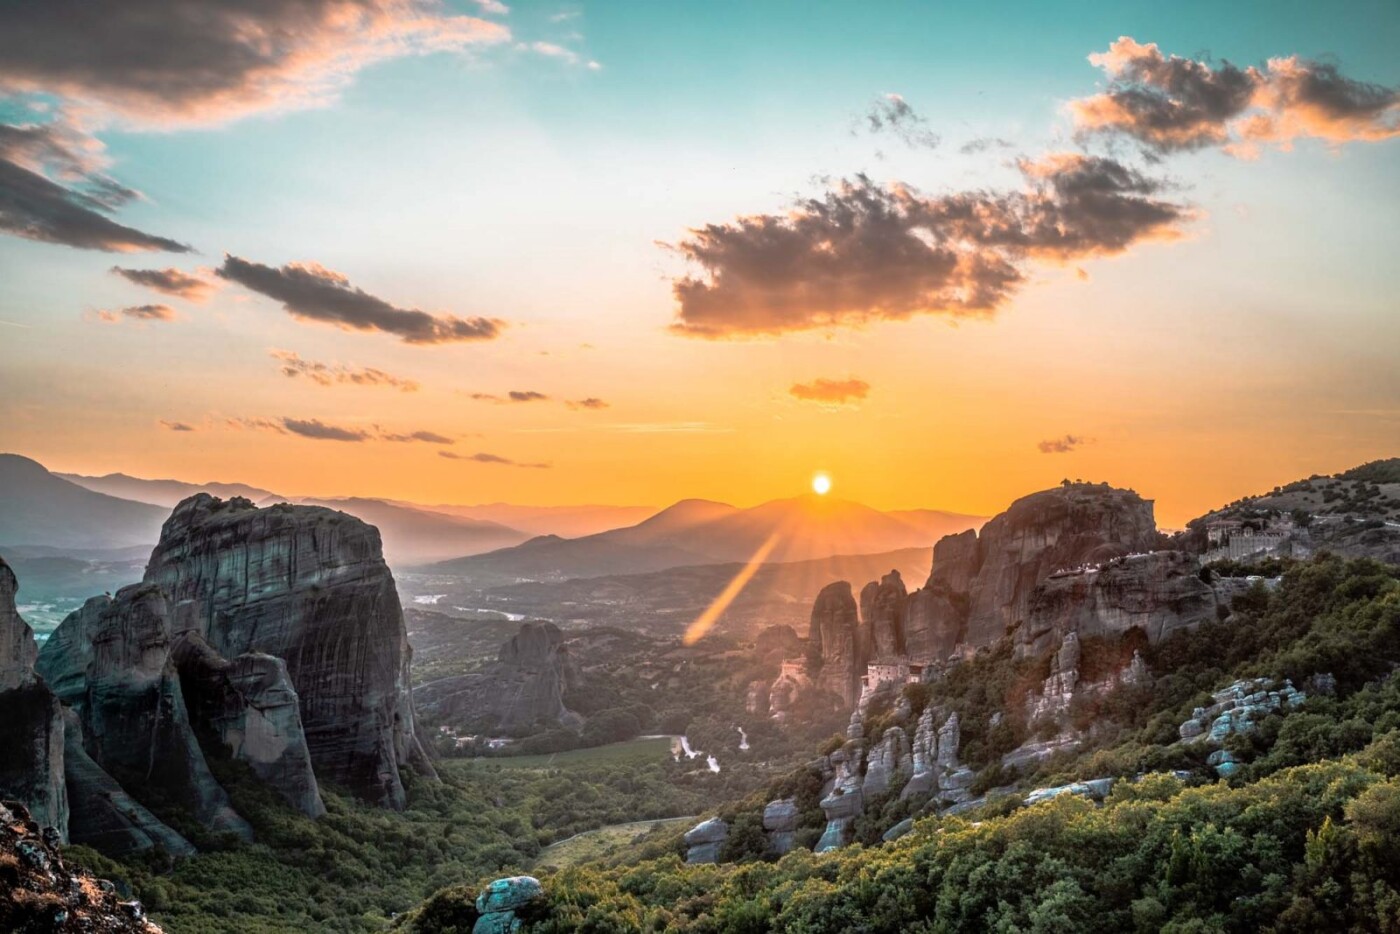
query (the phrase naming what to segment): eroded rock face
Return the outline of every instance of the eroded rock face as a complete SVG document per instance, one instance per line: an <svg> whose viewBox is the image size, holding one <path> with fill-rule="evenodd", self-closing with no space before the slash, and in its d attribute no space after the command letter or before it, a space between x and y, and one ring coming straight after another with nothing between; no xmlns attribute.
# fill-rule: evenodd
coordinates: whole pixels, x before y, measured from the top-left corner
<svg viewBox="0 0 1400 934"><path fill-rule="evenodd" d="M522 923L517 913L543 897L543 887L536 878L529 876L514 876L493 881L477 896L476 907L480 915L474 925L472 934L513 934L521 929Z"/></svg>
<svg viewBox="0 0 1400 934"><path fill-rule="evenodd" d="M87 749L97 763L118 780L160 790L163 795L189 809L204 826L252 839L251 828L232 808L226 793L212 776L190 721L178 673L171 657L166 601L158 586L139 583L122 589L104 610L92 641L92 660L88 668L88 686L82 714Z"/></svg>
<svg viewBox="0 0 1400 934"><path fill-rule="evenodd" d="M417 736L409 678L410 654L397 592L382 553L378 531L357 519L329 509L281 504L261 510L242 497L225 501L200 493L180 503L166 523L146 571L145 582L160 586L170 598L172 634L195 631L225 659L256 651L282 658L297 694L306 741L317 775L380 805L402 809L406 800L398 769L411 764L423 773L434 774Z"/></svg>
<svg viewBox="0 0 1400 934"><path fill-rule="evenodd" d="M857 634L859 623L856 602L849 582L840 581L826 586L818 595L813 607L808 637L819 654L820 666L816 679L817 686L842 698L843 703L848 706L854 705L859 695L860 677L865 661L859 655Z"/></svg>
<svg viewBox="0 0 1400 934"><path fill-rule="evenodd" d="M228 660L219 655L198 633L182 633L172 651L191 718L197 729L208 730L208 740L221 744L230 757L247 763L255 775L273 788L296 809L313 818L325 813L301 722L299 698L281 658L252 651Z"/></svg>
<svg viewBox="0 0 1400 934"><path fill-rule="evenodd" d="M793 798L771 800L765 807L762 820L764 829L768 837L771 849L776 855L784 855L796 846L796 831L800 815Z"/></svg>
<svg viewBox="0 0 1400 934"><path fill-rule="evenodd" d="M414 701L423 714L485 732L516 731L559 726L578 728L583 719L564 705L564 691L577 685L579 676L559 628L551 622L526 622L500 649L497 662L481 671L437 680L420 686Z"/></svg>
<svg viewBox="0 0 1400 934"><path fill-rule="evenodd" d="M103 615L112 604L111 597L103 595L89 598L81 608L69 614L50 635L39 654L35 668L64 704L75 709L81 709L86 700L87 688L87 671L93 656L93 638L100 626Z"/></svg>
<svg viewBox="0 0 1400 934"><path fill-rule="evenodd" d="M887 658L903 654L905 646L905 621L908 592L898 571L894 569L877 583L872 581L862 590L861 611L863 624L868 634L869 649L866 659Z"/></svg>
<svg viewBox="0 0 1400 934"><path fill-rule="evenodd" d="M866 798L870 799L900 785L913 772L910 745L906 733L902 728L895 726L887 729L878 743L870 749L862 790Z"/></svg>
<svg viewBox="0 0 1400 934"><path fill-rule="evenodd" d="M17 581L8 564L0 557L0 797L12 799L22 804L40 825L53 827L66 839L69 820L67 794L64 780L63 729L59 700L34 670L38 651L31 629L15 609Z"/></svg>
<svg viewBox="0 0 1400 934"><path fill-rule="evenodd" d="M1095 568L1053 575L1044 581L1032 597L1026 622L1018 634L1018 652L1032 656L1041 654L1070 632L1077 632L1080 637L1122 635L1133 629L1141 630L1153 645L1175 632L1216 618L1217 596L1211 585L1202 580L1196 558L1182 552L1164 551L1117 558Z"/></svg>

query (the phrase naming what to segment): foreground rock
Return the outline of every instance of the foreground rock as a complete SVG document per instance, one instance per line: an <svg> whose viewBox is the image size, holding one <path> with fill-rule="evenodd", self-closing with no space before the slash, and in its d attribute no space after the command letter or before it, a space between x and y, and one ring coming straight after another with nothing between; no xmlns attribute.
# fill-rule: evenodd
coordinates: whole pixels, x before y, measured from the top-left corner
<svg viewBox="0 0 1400 934"><path fill-rule="evenodd" d="M0 932L86 932L90 934L160 934L161 929L146 918L140 902L120 900L112 883L95 878L88 871L65 865L55 831L41 829L21 803L7 801L0 804Z"/></svg>
<svg viewBox="0 0 1400 934"><path fill-rule="evenodd" d="M728 824L719 818L712 818L698 824L684 835L683 839L687 848L686 862L693 864L717 862L719 854L727 838L729 829Z"/></svg>
<svg viewBox="0 0 1400 934"><path fill-rule="evenodd" d="M543 898L543 888L538 880L530 876L516 876L495 880L477 896L476 907L480 915L473 926L472 934L514 934L522 929L524 919L519 915L526 909Z"/></svg>
<svg viewBox="0 0 1400 934"><path fill-rule="evenodd" d="M282 658L298 698L307 747L317 775L384 807L403 808L406 796L398 772L409 764L428 774L434 773L417 735L409 679L410 655L399 599L375 529L353 517L329 509L281 504L260 510L243 497L224 501L202 493L180 503L166 522L144 579L164 590L170 601L172 636L193 630L227 660L254 651Z"/></svg>
<svg viewBox="0 0 1400 934"><path fill-rule="evenodd" d="M67 793L64 778L64 738L60 702L35 671L37 648L32 631L14 607L18 583L8 564L0 557L0 796L17 800L25 806L39 824L53 828L66 839L69 819Z"/></svg>

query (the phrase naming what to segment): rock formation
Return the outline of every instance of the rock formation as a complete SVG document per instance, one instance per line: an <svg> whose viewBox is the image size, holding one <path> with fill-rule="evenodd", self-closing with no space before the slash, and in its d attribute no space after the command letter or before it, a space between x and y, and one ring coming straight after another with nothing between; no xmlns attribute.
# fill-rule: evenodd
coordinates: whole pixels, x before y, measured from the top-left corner
<svg viewBox="0 0 1400 934"><path fill-rule="evenodd" d="M329 509L281 504L260 510L243 497L225 501L201 493L180 503L165 524L146 571L145 581L162 589L170 598L172 635L195 631L220 655L229 659L257 650L283 659L298 698L306 742L317 775L384 806L402 808L406 801L398 770L410 763L423 773L434 774L417 736L409 679L410 654L400 604L390 571L384 561L378 531L357 519Z"/></svg>
<svg viewBox="0 0 1400 934"><path fill-rule="evenodd" d="M780 856L789 852L796 846L796 831L800 815L793 798L772 800L764 808L762 821L772 852Z"/></svg>
<svg viewBox="0 0 1400 934"><path fill-rule="evenodd" d="M166 601L160 589L148 583L124 587L103 611L92 639L92 660L88 668L87 691L82 710L86 749L104 770L125 784L153 789L191 812L207 827L252 839L251 827L233 811L227 795L211 774L190 722L179 676L171 656Z"/></svg>
<svg viewBox="0 0 1400 934"><path fill-rule="evenodd" d="M282 659L259 652L244 653L231 660L223 659L199 634L191 631L181 635L172 651L193 723L207 731L207 740L221 744L231 758L245 762L259 779L273 787L292 806L313 819L325 813L301 721L299 698Z"/></svg>
<svg viewBox="0 0 1400 934"><path fill-rule="evenodd" d="M77 931L107 934L161 934L161 929L147 919L139 901L120 901L113 883L93 877L88 871L66 864L53 826L42 828L21 802L7 801L0 803L0 930L11 932L58 932Z"/></svg>
<svg viewBox="0 0 1400 934"><path fill-rule="evenodd" d="M859 656L857 632L859 624L856 602L849 583L842 581L827 585L818 595L813 607L808 637L812 653L820 660L816 680L817 686L840 697L846 706L853 706L859 695L860 677L865 661Z"/></svg>
<svg viewBox="0 0 1400 934"><path fill-rule="evenodd" d="M1033 656L1043 652L1070 631L1083 636L1121 635L1133 629L1141 630L1153 645L1175 632L1216 617L1217 595L1211 584L1202 580L1196 558L1181 552L1165 551L1114 559L1099 567L1052 575L1035 592L1025 624L1018 634L1018 654Z"/></svg>
<svg viewBox="0 0 1400 934"><path fill-rule="evenodd" d="M833 772L830 791L819 801L827 820L827 825L815 848L815 852L826 852L846 845L851 841L855 818L864 810L863 778L861 772L863 757L863 747L860 740L851 740L829 757Z"/></svg>
<svg viewBox="0 0 1400 934"><path fill-rule="evenodd" d="M864 656L867 660L892 657L903 654L905 646L905 619L908 596L907 590L898 571L893 570L879 581L868 583L861 593L861 616L863 630L866 634L862 642L869 647Z"/></svg>
<svg viewBox="0 0 1400 934"><path fill-rule="evenodd" d="M565 707L563 699L565 691L578 685L579 676L559 628L550 622L526 622L500 649L497 661L482 671L441 679L420 686L414 700L424 715L486 732L528 730L534 728L564 726L578 729L583 719Z"/></svg>
<svg viewBox="0 0 1400 934"><path fill-rule="evenodd" d="M912 772L912 761L909 741L904 730L896 725L887 729L878 743L870 749L862 791L867 800L884 793L893 786L898 787Z"/></svg>
<svg viewBox="0 0 1400 934"><path fill-rule="evenodd" d="M62 838L67 834L69 818L64 772L63 727L60 702L35 671L37 649L32 630L18 613L14 604L18 583L8 564L0 557L0 797L14 799L24 805L39 824L55 828Z"/></svg>
<svg viewBox="0 0 1400 934"><path fill-rule="evenodd" d="M477 896L476 905L479 916L472 929L472 934L514 934L522 929L522 921L516 914L543 898L543 888L536 878L529 876L514 876L493 881Z"/></svg>
<svg viewBox="0 0 1400 934"><path fill-rule="evenodd" d="M727 837L729 828L726 822L716 817L704 821L685 833L683 839L687 848L686 862L692 864L715 863Z"/></svg>

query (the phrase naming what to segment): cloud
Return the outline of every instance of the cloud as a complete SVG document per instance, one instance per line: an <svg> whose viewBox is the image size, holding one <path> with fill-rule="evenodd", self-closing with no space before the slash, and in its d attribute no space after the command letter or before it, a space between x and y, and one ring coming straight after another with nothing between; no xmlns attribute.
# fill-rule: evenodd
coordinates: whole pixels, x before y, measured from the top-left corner
<svg viewBox="0 0 1400 934"><path fill-rule="evenodd" d="M215 290L215 284L197 276L191 275L174 268L158 269L127 269L113 265L110 272L138 285L166 294L192 301L201 302L208 298Z"/></svg>
<svg viewBox="0 0 1400 934"><path fill-rule="evenodd" d="M671 249L701 268L702 275L687 275L672 282L678 317L671 330L686 336L718 338L764 335L933 314L956 317L994 314L1026 279L1026 260L1064 261L1120 253L1142 241L1177 238L1193 213L1189 208L1157 197L1166 185L1112 159L1078 154L1053 154L1036 161L1022 160L1023 189L1010 192L969 191L929 197L906 185L879 186L863 175L836 183L823 197L800 201L789 213L745 216L695 229Z"/></svg>
<svg viewBox="0 0 1400 934"><path fill-rule="evenodd" d="M366 65L392 58L462 50L508 41L510 33L503 25L452 13L438 0L205 0L195 3L171 3L166 0L124 0L120 3L51 0L43 3L0 3L0 92L57 95L102 118L137 127L215 125L256 113L300 109L329 103Z"/></svg>
<svg viewBox="0 0 1400 934"><path fill-rule="evenodd" d="M873 134L890 133L911 147L920 148L935 148L940 142L939 135L928 129L926 119L916 112L900 94L888 93L872 102L863 118L866 128Z"/></svg>
<svg viewBox="0 0 1400 934"><path fill-rule="evenodd" d="M451 445L455 443L454 439L431 431L421 430L415 432L394 434L381 431L379 437L383 440L394 442L421 442L442 445Z"/></svg>
<svg viewBox="0 0 1400 934"><path fill-rule="evenodd" d="M866 381L855 378L840 380L818 378L809 383L796 383L790 387L789 394L798 400L834 405L842 405L863 400L868 396L870 386Z"/></svg>
<svg viewBox="0 0 1400 934"><path fill-rule="evenodd" d="M505 15L509 13L510 8L499 0L473 0L484 15Z"/></svg>
<svg viewBox="0 0 1400 934"><path fill-rule="evenodd" d="M560 61L570 65L582 65L589 70L596 71L601 70L602 66L599 62L584 58L573 50L553 42L541 41L535 41L527 45L523 44L519 46L540 55Z"/></svg>
<svg viewBox="0 0 1400 934"><path fill-rule="evenodd" d="M125 253L145 251L190 252L190 247L167 238L151 235L119 223L109 216L140 195L99 171L107 163L101 143L79 130L64 117L45 124L0 125L0 231L26 239L100 251Z"/></svg>
<svg viewBox="0 0 1400 934"><path fill-rule="evenodd" d="M469 396L474 400L492 402L497 404L524 403L539 401L547 401L550 397L546 394L531 390L511 390L504 396L488 393L473 393Z"/></svg>
<svg viewBox="0 0 1400 934"><path fill-rule="evenodd" d="M124 317L140 321L171 321L177 319L177 313L172 307L162 304L144 304L142 305L125 307L117 311L98 310L97 317L102 321L108 323L116 323Z"/></svg>
<svg viewBox="0 0 1400 934"><path fill-rule="evenodd" d="M1069 453L1086 444L1090 443L1093 439L1067 434L1062 437L1038 442L1037 447L1041 454L1060 454Z"/></svg>
<svg viewBox="0 0 1400 934"><path fill-rule="evenodd" d="M197 429L187 423L160 419L159 425L168 430L176 432L195 432Z"/></svg>
<svg viewBox="0 0 1400 934"><path fill-rule="evenodd" d="M346 428L326 424L317 419L298 419L283 417L281 421L282 426L290 433L317 440L327 440L343 442L364 442L372 437L368 431Z"/></svg>
<svg viewBox="0 0 1400 934"><path fill-rule="evenodd" d="M1014 148L1015 144L1008 140L991 137L980 137L972 140L964 144L959 148L959 152L966 155L979 154L987 151L993 148L1006 149Z"/></svg>
<svg viewBox="0 0 1400 934"><path fill-rule="evenodd" d="M571 400L566 403L569 408L574 409L601 410L610 407L609 403L599 398L593 397L590 397L579 400Z"/></svg>
<svg viewBox="0 0 1400 934"><path fill-rule="evenodd" d="M480 317L466 319L450 316L437 316L415 309L402 309L352 286L345 276L314 263L289 263L279 269L226 254L223 265L215 271L217 275L282 303L285 311L297 318L327 322L346 329L377 331L398 335L405 343L428 344L492 339L498 336L504 322Z"/></svg>
<svg viewBox="0 0 1400 934"><path fill-rule="evenodd" d="M269 355L279 361L283 375L291 378L304 377L322 386L330 386L338 384L348 384L364 386L385 386L398 389L403 392L416 392L421 386L414 380L398 377L378 369L365 367L353 367L338 363L327 363L303 359L294 351L272 350Z"/></svg>
<svg viewBox="0 0 1400 934"><path fill-rule="evenodd" d="M482 452L467 455L446 451L441 451L438 456L449 459L533 469L549 469L552 465L545 463L528 463L518 462L502 456L490 453Z"/></svg>
<svg viewBox="0 0 1400 934"><path fill-rule="evenodd" d="M1105 92L1070 102L1067 108L1077 128L1087 132L1126 134L1158 154L1217 146L1237 156L1253 157L1262 143L1274 143L1286 149L1298 138L1319 138L1336 145L1348 142L1382 140L1400 135L1400 90L1345 78L1335 65L1314 62L1296 56L1269 59L1263 67L1239 67L1225 60L1218 65L1163 53L1155 43L1142 44L1124 35L1105 51L1088 56L1110 78Z"/></svg>

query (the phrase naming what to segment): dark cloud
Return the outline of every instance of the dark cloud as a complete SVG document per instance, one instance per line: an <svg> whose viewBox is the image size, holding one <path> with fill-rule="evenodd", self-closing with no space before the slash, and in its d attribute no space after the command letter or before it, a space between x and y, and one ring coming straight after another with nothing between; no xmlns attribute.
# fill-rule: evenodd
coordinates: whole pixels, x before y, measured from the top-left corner
<svg viewBox="0 0 1400 934"><path fill-rule="evenodd" d="M540 392L529 390L511 390L504 396L488 393L471 393L470 398L477 401L486 401L499 404L514 403L525 403L537 401L545 401L549 399L548 395Z"/></svg>
<svg viewBox="0 0 1400 934"><path fill-rule="evenodd" d="M145 233L112 220L110 215L139 195L99 171L104 161L100 144L61 119L48 124L18 126L0 123L0 231L31 240L109 252L163 251L180 253L189 252L191 247L169 239Z"/></svg>
<svg viewBox="0 0 1400 934"><path fill-rule="evenodd" d="M932 197L904 185L879 186L863 175L839 182L822 197L803 201L787 214L752 215L692 230L674 249L704 271L673 282L679 316L672 329L684 335L712 338L764 334L905 318L919 314L990 315L1024 282L1027 259L1065 260L1118 253L1141 241L1175 237L1192 214L1188 208L1156 197L1165 185L1111 159L1060 153L1019 165L1026 185L1013 193L974 191Z"/></svg>
<svg viewBox="0 0 1400 934"><path fill-rule="evenodd" d="M188 274L174 268L158 269L130 269L114 266L109 271L137 285L146 287L158 292L193 301L202 301L209 297L215 289L214 284L200 277Z"/></svg>
<svg viewBox="0 0 1400 934"><path fill-rule="evenodd" d="M292 263L276 268L226 254L223 265L216 271L217 275L282 303L287 312L298 318L328 322L348 329L378 331L397 335L406 343L429 344L493 339L498 335L503 321L478 317L467 319L450 316L437 316L415 309L402 309L352 286L345 276L314 263Z"/></svg>
<svg viewBox="0 0 1400 934"><path fill-rule="evenodd" d="M568 408L575 409L601 410L609 407L609 403L599 398L593 397L590 397L579 400L572 400L567 402Z"/></svg>
<svg viewBox="0 0 1400 934"><path fill-rule="evenodd" d="M1113 43L1107 51L1088 56L1091 63L1103 69L1110 79L1105 92L1071 102L1069 108L1076 125L1084 131L1126 134L1158 153L1220 146L1237 155L1252 156L1260 143L1276 143L1287 148L1297 138L1316 137L1335 143L1385 139L1400 134L1400 91L1343 77L1336 66L1309 61L1296 56L1270 59L1263 67L1239 67L1227 61L1216 64L1163 54L1155 43L1142 44L1125 35Z"/></svg>
<svg viewBox="0 0 1400 934"><path fill-rule="evenodd" d="M966 155L979 154L994 148L1003 149L1014 148L1015 143L1001 138L981 137L967 142L959 148L959 152Z"/></svg>
<svg viewBox="0 0 1400 934"><path fill-rule="evenodd" d="M97 315L100 320L109 323L116 323L124 317L140 321L173 321L177 316L176 310L165 304L144 304L142 305L125 307L117 311L98 311Z"/></svg>
<svg viewBox="0 0 1400 934"><path fill-rule="evenodd" d="M864 380L853 378L842 380L834 380L826 378L818 378L809 383L797 383L790 387L789 394L802 401L816 402L831 405L841 405L862 400L868 396L870 385Z"/></svg>
<svg viewBox="0 0 1400 934"><path fill-rule="evenodd" d="M161 419L158 423L165 429L176 432L193 432L197 430L194 427L186 423Z"/></svg>
<svg viewBox="0 0 1400 934"><path fill-rule="evenodd" d="M547 469L552 466L547 463L523 463L498 455L484 452L480 452L468 455L445 451L440 451L439 456L448 459L532 469Z"/></svg>
<svg viewBox="0 0 1400 934"><path fill-rule="evenodd" d="M928 129L926 120L898 93L890 93L874 100L864 116L863 123L872 134L890 133L911 147L934 148L941 142L939 135Z"/></svg>
<svg viewBox="0 0 1400 934"><path fill-rule="evenodd" d="M353 367L338 363L327 363L303 359L293 351L273 350L269 354L281 364L281 372L290 378L304 377L322 386L341 384L368 386L385 386L398 389L403 392L416 392L420 387L415 380L398 377L378 369L365 367Z"/></svg>
<svg viewBox="0 0 1400 934"><path fill-rule="evenodd" d="M123 124L145 126L209 125L259 112L315 106L329 101L366 65L389 58L462 49L509 40L509 31L502 25L452 13L436 0L204 0L196 3L172 3L167 0L124 0L119 4L83 0L0 3L0 92L48 93L82 104L83 109L115 116Z"/></svg>
<svg viewBox="0 0 1400 934"><path fill-rule="evenodd" d="M1037 447L1041 454L1058 454L1069 453L1081 446L1090 443L1091 439L1066 433L1063 437L1038 442Z"/></svg>
<svg viewBox="0 0 1400 934"><path fill-rule="evenodd" d="M281 425L287 431L300 436L317 440L327 440L345 442L362 442L371 439L370 433L363 430L346 428L326 424L317 419L296 419L285 417L281 419Z"/></svg>
<svg viewBox="0 0 1400 934"><path fill-rule="evenodd" d="M451 445L455 443L454 439L431 431L421 430L407 433L393 433L381 432L379 436L382 440L394 442L421 442L442 445Z"/></svg>

